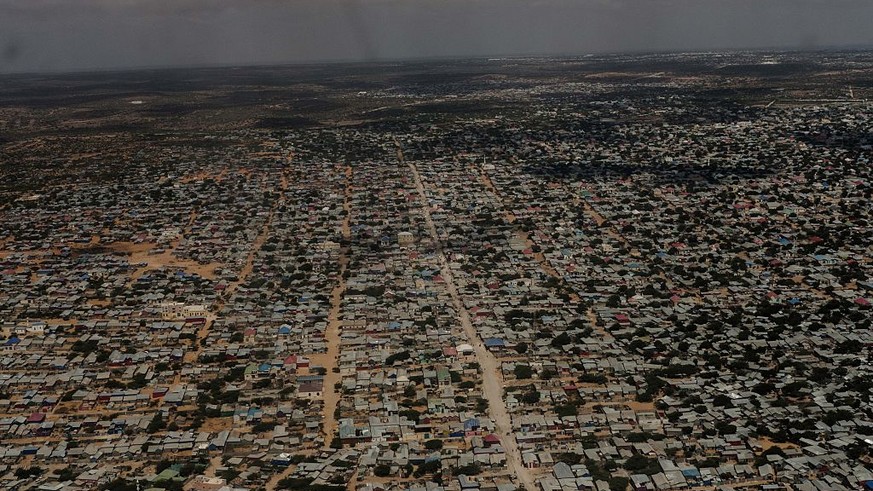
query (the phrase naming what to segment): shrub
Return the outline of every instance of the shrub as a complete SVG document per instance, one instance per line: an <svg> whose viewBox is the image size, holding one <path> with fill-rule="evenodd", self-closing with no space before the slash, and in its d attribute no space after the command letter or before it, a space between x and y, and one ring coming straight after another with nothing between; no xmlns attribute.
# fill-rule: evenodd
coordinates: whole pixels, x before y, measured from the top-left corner
<svg viewBox="0 0 873 491"><path fill-rule="evenodd" d="M626 477L613 477L608 480L609 487L611 491L624 491L628 488L629 481Z"/></svg>
<svg viewBox="0 0 873 491"><path fill-rule="evenodd" d="M426 442L425 443L425 448L429 450L439 450L443 448L443 441L438 439L433 439Z"/></svg>
<svg viewBox="0 0 873 491"><path fill-rule="evenodd" d="M441 469L441 462L436 460L432 461L426 462L418 466L414 473L414 477L421 477L426 474L431 474L436 472Z"/></svg>
<svg viewBox="0 0 873 491"><path fill-rule="evenodd" d="M533 372L532 368L528 365L520 364L516 364L513 373L517 379L528 379L532 377Z"/></svg>

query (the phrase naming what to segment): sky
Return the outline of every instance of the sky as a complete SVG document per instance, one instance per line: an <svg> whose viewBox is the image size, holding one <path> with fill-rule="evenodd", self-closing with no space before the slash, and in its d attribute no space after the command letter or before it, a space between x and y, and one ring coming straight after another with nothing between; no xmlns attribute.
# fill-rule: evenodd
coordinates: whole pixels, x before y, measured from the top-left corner
<svg viewBox="0 0 873 491"><path fill-rule="evenodd" d="M696 51L720 49L771 48L803 49L848 46L873 46L873 0L0 0L0 72L74 71L136 67L390 60L407 58L607 53L650 51Z"/></svg>

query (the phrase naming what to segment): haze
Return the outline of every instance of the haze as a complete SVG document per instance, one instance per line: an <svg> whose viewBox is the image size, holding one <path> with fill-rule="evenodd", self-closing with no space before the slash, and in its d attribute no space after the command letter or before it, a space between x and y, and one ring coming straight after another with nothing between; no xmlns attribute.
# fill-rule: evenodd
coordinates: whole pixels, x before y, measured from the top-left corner
<svg viewBox="0 0 873 491"><path fill-rule="evenodd" d="M857 0L403 0L0 0L0 72L67 71L152 66L283 63L322 61L360 61L447 56L475 56L755 48L815 48L873 45L873 1Z"/></svg>

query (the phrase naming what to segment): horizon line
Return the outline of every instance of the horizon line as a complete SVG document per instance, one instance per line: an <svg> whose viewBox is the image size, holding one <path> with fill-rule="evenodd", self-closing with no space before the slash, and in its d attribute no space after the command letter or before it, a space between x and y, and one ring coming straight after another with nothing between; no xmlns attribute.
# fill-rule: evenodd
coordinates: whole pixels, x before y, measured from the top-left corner
<svg viewBox="0 0 873 491"><path fill-rule="evenodd" d="M854 44L811 47L772 46L719 48L682 50L648 50L602 51L579 53L550 53L542 52L503 54L459 55L442 55L407 57L392 57L368 59L335 59L241 63L239 62L190 64L109 66L80 69L56 69L13 71L0 71L0 78L54 75L76 75L122 73L144 71L157 71L252 68L343 65L360 65L375 64L473 60L492 61L499 59L535 59L558 58L568 59L598 56L605 57L628 56L724 53L804 53L866 51L873 51L873 44Z"/></svg>

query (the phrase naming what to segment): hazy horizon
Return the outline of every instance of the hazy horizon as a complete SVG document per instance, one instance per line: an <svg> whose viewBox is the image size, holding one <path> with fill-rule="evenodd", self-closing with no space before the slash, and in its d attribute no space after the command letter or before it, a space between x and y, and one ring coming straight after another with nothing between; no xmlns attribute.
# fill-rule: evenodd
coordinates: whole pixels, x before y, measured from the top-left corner
<svg viewBox="0 0 873 491"><path fill-rule="evenodd" d="M865 0L541 0L291 0L27 0L0 0L0 73L55 72L165 68L414 60L418 59L531 56L581 56L587 54L753 50L809 50L871 47L873 38L868 19L873 19L873 3Z"/></svg>

